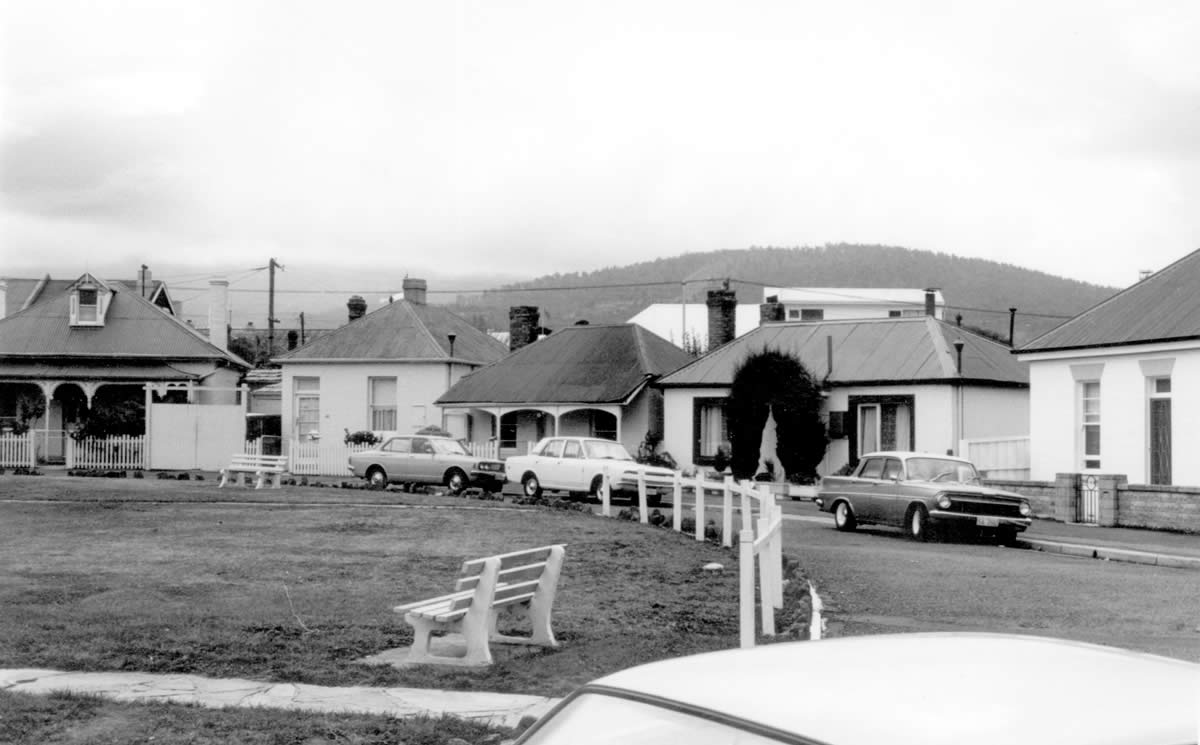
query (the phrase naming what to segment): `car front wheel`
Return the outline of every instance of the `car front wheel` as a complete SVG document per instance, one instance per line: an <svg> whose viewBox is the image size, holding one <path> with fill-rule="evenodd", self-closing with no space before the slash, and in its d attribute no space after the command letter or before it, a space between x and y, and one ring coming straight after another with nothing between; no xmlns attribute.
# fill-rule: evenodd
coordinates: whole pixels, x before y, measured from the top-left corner
<svg viewBox="0 0 1200 745"><path fill-rule="evenodd" d="M536 475L532 474L527 474L522 481L524 496L532 498L539 498L542 494L542 489L539 481Z"/></svg>
<svg viewBox="0 0 1200 745"><path fill-rule="evenodd" d="M453 469L445 476L445 485L448 491L452 495L456 495L462 492L466 488L468 481L466 474L457 469Z"/></svg>
<svg viewBox="0 0 1200 745"><path fill-rule="evenodd" d="M920 505L910 508L907 520L908 533L911 538L917 541L925 541L929 539L930 535L930 528L928 514L925 508Z"/></svg>
<svg viewBox="0 0 1200 745"><path fill-rule="evenodd" d="M369 487L373 489L384 489L387 485L387 476L383 469L379 467L373 467L367 472L366 477Z"/></svg>
<svg viewBox="0 0 1200 745"><path fill-rule="evenodd" d="M856 527L856 519L847 502L843 501L837 504L834 510L834 514L835 528L840 531L853 531Z"/></svg>

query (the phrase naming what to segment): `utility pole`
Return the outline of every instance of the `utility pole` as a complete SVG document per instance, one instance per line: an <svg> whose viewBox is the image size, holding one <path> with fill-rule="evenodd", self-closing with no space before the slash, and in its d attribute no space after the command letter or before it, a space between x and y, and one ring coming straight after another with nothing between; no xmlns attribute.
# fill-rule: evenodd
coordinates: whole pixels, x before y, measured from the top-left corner
<svg viewBox="0 0 1200 745"><path fill-rule="evenodd" d="M275 272L276 268L283 269L282 265L278 264L274 258L271 258L269 262L269 294L268 321L268 360L274 353L274 334L276 321L274 307L275 293Z"/></svg>
<svg viewBox="0 0 1200 745"><path fill-rule="evenodd" d="M302 346L306 343L305 324L305 315L303 311L299 313L300 329L300 342Z"/></svg>

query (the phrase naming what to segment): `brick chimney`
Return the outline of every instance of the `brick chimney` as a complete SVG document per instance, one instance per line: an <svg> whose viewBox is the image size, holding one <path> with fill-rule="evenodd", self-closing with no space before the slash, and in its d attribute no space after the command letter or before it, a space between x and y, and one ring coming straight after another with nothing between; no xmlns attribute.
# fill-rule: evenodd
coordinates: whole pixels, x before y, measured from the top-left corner
<svg viewBox="0 0 1200 745"><path fill-rule="evenodd" d="M537 306L512 306L509 311L510 327L510 339L509 343L510 351L514 351L536 340L540 321L540 313Z"/></svg>
<svg viewBox="0 0 1200 745"><path fill-rule="evenodd" d="M427 285L425 279L405 278L402 285L404 299L414 304L418 304L422 305L426 304L426 299Z"/></svg>
<svg viewBox="0 0 1200 745"><path fill-rule="evenodd" d="M936 296L937 288L927 288L925 291L925 315L932 317L936 316Z"/></svg>
<svg viewBox="0 0 1200 745"><path fill-rule="evenodd" d="M228 329L227 325L228 311L228 288L229 282L225 280L210 280L210 298L208 322L209 326L209 341L223 351L228 351Z"/></svg>
<svg viewBox="0 0 1200 745"><path fill-rule="evenodd" d="M367 309L367 303L361 296L355 295L347 301L348 315L348 320L351 322L365 316Z"/></svg>
<svg viewBox="0 0 1200 745"><path fill-rule="evenodd" d="M785 309L783 303L778 301L778 296L768 296L764 303L760 304L760 326L768 323L781 322L785 320Z"/></svg>
<svg viewBox="0 0 1200 745"><path fill-rule="evenodd" d="M706 302L708 314L708 341L707 350L711 351L733 340L736 335L736 317L737 303L736 292L728 287L727 281L722 289L708 290Z"/></svg>

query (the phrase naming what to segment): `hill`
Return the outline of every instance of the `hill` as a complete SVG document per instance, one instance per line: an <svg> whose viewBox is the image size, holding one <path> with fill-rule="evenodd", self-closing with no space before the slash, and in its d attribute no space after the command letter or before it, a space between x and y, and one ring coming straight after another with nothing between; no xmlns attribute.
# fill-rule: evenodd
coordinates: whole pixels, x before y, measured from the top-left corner
<svg viewBox="0 0 1200 745"><path fill-rule="evenodd" d="M980 329L1007 340L1009 328L1009 307L1017 307L1015 337L1018 346L1115 293L1116 288L1094 285L994 261L888 246L838 244L819 247L789 248L766 247L688 254L584 273L554 274L473 295L459 296L453 304L456 311L481 327L507 330L510 305L539 306L543 325L553 330L583 320L593 323L624 322L652 302L680 302L682 289L688 302L703 302L707 292L728 278L741 303L761 303L763 286L940 288L946 300L948 321L961 314L964 326Z"/></svg>

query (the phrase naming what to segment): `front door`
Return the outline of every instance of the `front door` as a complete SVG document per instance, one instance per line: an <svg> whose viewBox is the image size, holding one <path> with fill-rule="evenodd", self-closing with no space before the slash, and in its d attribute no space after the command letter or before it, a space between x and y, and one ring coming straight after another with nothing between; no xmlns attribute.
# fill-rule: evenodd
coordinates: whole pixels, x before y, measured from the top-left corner
<svg viewBox="0 0 1200 745"><path fill-rule="evenodd" d="M1158 485L1170 485L1172 481L1172 469L1171 398L1154 398L1150 402L1150 483Z"/></svg>

